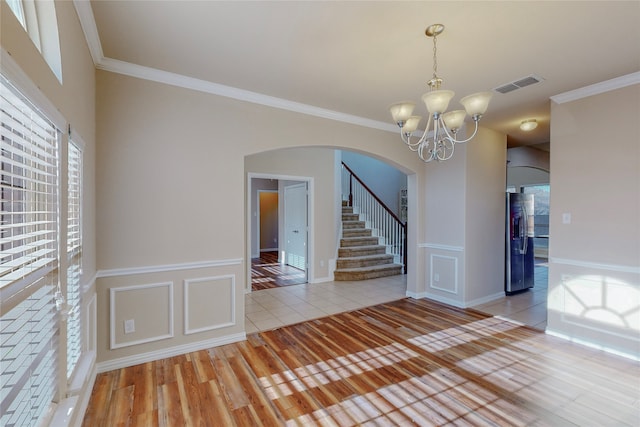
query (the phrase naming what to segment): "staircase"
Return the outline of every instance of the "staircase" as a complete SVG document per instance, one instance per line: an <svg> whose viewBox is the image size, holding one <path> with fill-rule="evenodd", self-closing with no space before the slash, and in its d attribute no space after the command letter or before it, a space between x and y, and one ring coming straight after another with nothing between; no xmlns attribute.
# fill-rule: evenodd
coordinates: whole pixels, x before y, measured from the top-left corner
<svg viewBox="0 0 640 427"><path fill-rule="evenodd" d="M358 214L353 212L353 208L343 202L342 211L342 224L343 236L340 243L336 268L334 275L334 281L349 281L364 280L402 274L403 265L395 263L393 254L387 254L386 247L380 243L380 238L372 235L372 230L367 228L365 221L361 221Z"/></svg>

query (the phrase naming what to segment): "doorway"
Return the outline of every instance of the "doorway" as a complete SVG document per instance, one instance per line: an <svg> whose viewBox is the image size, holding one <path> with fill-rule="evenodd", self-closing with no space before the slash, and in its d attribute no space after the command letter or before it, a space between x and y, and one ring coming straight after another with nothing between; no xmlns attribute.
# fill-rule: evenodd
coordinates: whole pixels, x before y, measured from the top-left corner
<svg viewBox="0 0 640 427"><path fill-rule="evenodd" d="M251 260L247 274L247 292L298 284L308 283L309 274L308 260L309 218L309 200L308 196L309 182L302 179L294 179L290 177L249 174L248 198L249 216L248 220L250 256Z"/></svg>

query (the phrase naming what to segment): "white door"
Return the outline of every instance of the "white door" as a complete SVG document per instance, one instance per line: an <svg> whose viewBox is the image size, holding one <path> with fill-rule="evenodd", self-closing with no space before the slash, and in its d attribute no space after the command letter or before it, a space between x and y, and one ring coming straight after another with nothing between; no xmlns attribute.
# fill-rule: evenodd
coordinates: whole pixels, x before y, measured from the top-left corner
<svg viewBox="0 0 640 427"><path fill-rule="evenodd" d="M307 182L290 186L284 188L284 223L286 243L285 249L286 253L285 259L285 263L306 272L307 268Z"/></svg>

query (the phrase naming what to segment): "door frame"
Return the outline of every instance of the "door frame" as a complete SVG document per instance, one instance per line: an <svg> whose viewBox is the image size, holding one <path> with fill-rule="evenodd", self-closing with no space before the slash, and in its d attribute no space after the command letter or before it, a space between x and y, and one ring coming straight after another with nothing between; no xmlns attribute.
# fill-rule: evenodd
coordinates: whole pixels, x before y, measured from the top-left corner
<svg viewBox="0 0 640 427"><path fill-rule="evenodd" d="M282 239L284 248L279 246L280 251L284 250L284 257L283 261L286 265L289 257L291 247L288 234L290 219L287 214L287 205L290 201L289 191L294 188L303 189L306 203L304 203L306 210L304 220L304 266L305 276L307 276L309 263L308 246L309 233L308 220L308 183L304 181L299 181L283 187L283 216ZM288 264L293 267L298 268L298 267ZM307 277L304 278L308 281Z"/></svg>
<svg viewBox="0 0 640 427"><path fill-rule="evenodd" d="M281 181L295 181L306 182L308 194L307 201L307 226L308 230L307 241L307 283L312 283L315 277L313 268L314 252L314 181L313 177L284 175L279 174L257 173L251 172L247 173L245 221L247 230L245 242L245 293L251 293L251 255L252 238L254 231L252 224L252 213L257 207L257 201L252 200L253 179L271 179ZM284 244L279 241L279 245Z"/></svg>

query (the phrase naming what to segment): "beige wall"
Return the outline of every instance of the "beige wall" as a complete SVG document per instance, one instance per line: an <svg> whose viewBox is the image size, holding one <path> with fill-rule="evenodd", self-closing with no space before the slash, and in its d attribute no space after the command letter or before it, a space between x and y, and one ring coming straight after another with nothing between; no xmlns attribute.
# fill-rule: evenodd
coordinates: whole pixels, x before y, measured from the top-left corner
<svg viewBox="0 0 640 427"><path fill-rule="evenodd" d="M312 168L327 178L336 176L334 169L320 170L321 164L333 165L336 161L332 150L316 151L320 147L353 149L383 159L409 174L416 170L421 174L424 166L400 142L396 134L261 106L102 71L97 71L98 154L97 175L98 290L98 358L101 370L159 357L160 353L182 352L199 346L204 347L243 338L244 294L247 282L249 250L246 220L247 200L245 158L249 156L272 156L282 162L281 148L308 147L304 163L288 162L274 168L271 161L260 163L261 172L279 171L290 176L309 176ZM185 281L212 276L233 276L233 304L234 322L221 321L198 333L185 335L185 316L197 308L184 304ZM135 299L145 292L164 292L162 287L153 284L173 283L173 309L164 309L162 321L173 318L174 334L169 338L153 330L139 330L121 339L138 344L113 348L109 338L123 330L127 314L125 306L109 305L110 294L121 289ZM313 263L314 277L327 279L330 258L335 256L335 236L325 230L335 228L331 216L319 212L316 216ZM335 186L332 180L326 189L317 193L316 209L334 209ZM138 317L146 315L145 301L140 299ZM319 153L325 161L320 162L308 153ZM134 323L143 329L146 322L138 318ZM214 300L218 292L212 286L209 297ZM422 196L417 192L413 202L421 203Z"/></svg>
<svg viewBox="0 0 640 427"><path fill-rule="evenodd" d="M499 297L504 291L504 200L506 157L506 136L481 127L478 135L469 143L456 146L454 157L443 163L431 163L427 165L425 209L423 220L426 224L426 233L418 256L424 260L425 272L424 287L421 295L464 308Z"/></svg>
<svg viewBox="0 0 640 427"><path fill-rule="evenodd" d="M640 123L640 84L560 104L552 103L550 233L553 237L550 249L548 319L548 329L554 332L637 355L640 347ZM571 214L571 223L563 223L564 214Z"/></svg>

